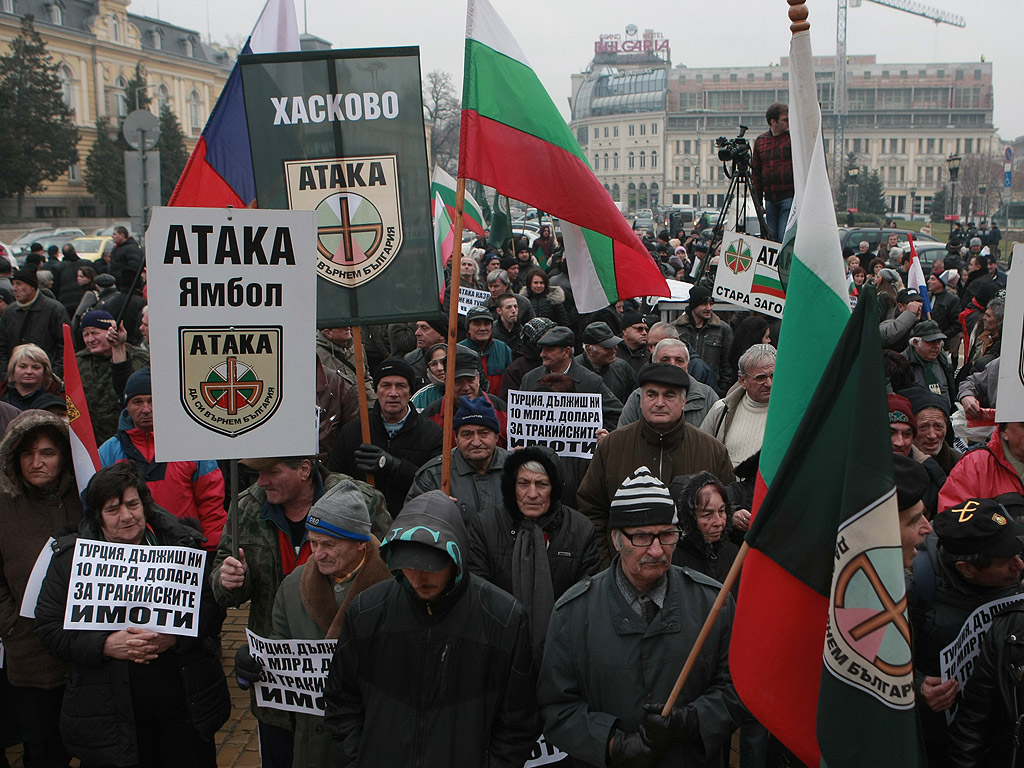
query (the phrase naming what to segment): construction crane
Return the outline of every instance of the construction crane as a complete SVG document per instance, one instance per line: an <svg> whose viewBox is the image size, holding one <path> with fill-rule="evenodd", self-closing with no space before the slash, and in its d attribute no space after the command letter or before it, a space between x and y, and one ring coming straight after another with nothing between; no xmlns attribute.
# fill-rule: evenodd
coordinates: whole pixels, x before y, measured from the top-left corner
<svg viewBox="0 0 1024 768"><path fill-rule="evenodd" d="M844 173L844 146L846 117L848 110L847 77L847 7L859 7L862 0L837 0L837 35L835 69L833 155L833 183L838 184ZM965 17L911 0L867 0L870 2L930 19L937 24L943 23L962 28L966 26Z"/></svg>

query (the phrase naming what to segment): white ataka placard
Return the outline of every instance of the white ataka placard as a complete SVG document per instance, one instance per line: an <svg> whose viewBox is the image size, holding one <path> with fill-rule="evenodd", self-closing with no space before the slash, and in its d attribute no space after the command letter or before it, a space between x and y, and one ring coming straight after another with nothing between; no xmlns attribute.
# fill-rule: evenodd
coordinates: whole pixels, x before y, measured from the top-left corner
<svg viewBox="0 0 1024 768"><path fill-rule="evenodd" d="M1008 272L1003 324L1000 333L1002 335L998 384L998 397L996 405L996 423L1024 422L1024 347L1024 269L1012 269ZM1013 243L1012 258L1018 264L1024 263L1024 243Z"/></svg>
<svg viewBox="0 0 1024 768"><path fill-rule="evenodd" d="M184 547L120 544L79 538L75 543L63 629L113 631L133 627L182 636L197 636L206 551Z"/></svg>
<svg viewBox="0 0 1024 768"><path fill-rule="evenodd" d="M485 304L491 297L489 292L471 288L460 286L459 289L458 314L464 316L474 307Z"/></svg>
<svg viewBox="0 0 1024 768"><path fill-rule="evenodd" d="M337 639L308 640L292 639L269 639L261 637L246 629L250 653L262 665L261 680L254 685L257 706L299 713L323 716L325 711L323 692L331 661L337 646Z"/></svg>
<svg viewBox="0 0 1024 768"><path fill-rule="evenodd" d="M778 255L781 248L780 244L741 233L725 231L718 259L713 295L716 301L724 301L774 317L782 317L785 304L785 295L779 274Z"/></svg>
<svg viewBox="0 0 1024 768"><path fill-rule="evenodd" d="M187 461L315 454L317 450L314 347L316 307L316 213L309 211L156 207L146 239L156 461Z"/></svg>
<svg viewBox="0 0 1024 768"><path fill-rule="evenodd" d="M600 394L574 393L532 392L509 390L507 402L507 432L509 449L532 445L545 445L561 456L588 459L592 458L597 444L596 431L602 428L602 399Z"/></svg>

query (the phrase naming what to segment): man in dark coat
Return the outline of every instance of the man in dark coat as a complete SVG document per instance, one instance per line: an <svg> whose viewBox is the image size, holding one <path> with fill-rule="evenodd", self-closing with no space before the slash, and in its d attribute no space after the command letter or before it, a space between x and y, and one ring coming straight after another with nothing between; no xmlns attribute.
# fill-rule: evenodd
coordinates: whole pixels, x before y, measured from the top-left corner
<svg viewBox="0 0 1024 768"><path fill-rule="evenodd" d="M34 272L28 269L16 271L12 277L12 289L16 302L5 310L0 318L0 377L5 379L11 354L16 346L27 343L34 343L45 351L49 357L54 373L63 376L63 334L62 325L69 322L67 313L60 303L42 294L39 290L39 283Z"/></svg>
<svg viewBox="0 0 1024 768"><path fill-rule="evenodd" d="M112 236L115 245L109 264L109 272L116 278L118 289L127 293L136 274L144 262L144 256L138 243L122 225L114 228Z"/></svg>
<svg viewBox="0 0 1024 768"><path fill-rule="evenodd" d="M745 714L729 675L728 650L734 603L729 596L679 697L666 718L660 714L675 681L675 670L681 669L718 594L721 585L702 574L670 564L680 536L677 513L669 491L646 467L640 467L623 482L612 501L610 521L617 555L609 568L576 584L556 602L550 623L537 687L546 738L574 758L577 766L722 766L723 748Z"/></svg>
<svg viewBox="0 0 1024 768"><path fill-rule="evenodd" d="M442 491L430 491L410 501L383 541L380 554L396 578L371 586L355 598L346 613L324 693L326 704L325 724L332 734L332 755L335 766L445 766L449 768L477 768L482 765L521 766L529 757L539 732L528 623L524 607L507 593L470 573L465 561L469 541L458 509Z"/></svg>
<svg viewBox="0 0 1024 768"><path fill-rule="evenodd" d="M731 363L729 353L733 340L733 333L731 327L713 312L713 300L710 290L703 286L695 286L690 291L686 312L680 315L674 324L679 330L680 338L688 344L709 367L715 375L717 383L716 391L723 397L737 379L736 365Z"/></svg>
<svg viewBox="0 0 1024 768"><path fill-rule="evenodd" d="M362 480L370 473L382 481L382 487L389 510L394 518L400 512L417 470L431 458L440 454L442 449L442 428L409 406L415 379L412 366L401 358L393 357L382 362L375 376L378 399L369 413L371 439L369 443L362 442L360 420L353 420L344 425L328 457L328 468L333 472L340 472Z"/></svg>
<svg viewBox="0 0 1024 768"><path fill-rule="evenodd" d="M617 398L624 404L637 384L636 374L630 362L619 357L618 350L624 340L613 333L610 327L605 322L594 322L585 327L583 334L584 352L575 357L575 361L584 367L598 374Z"/></svg>

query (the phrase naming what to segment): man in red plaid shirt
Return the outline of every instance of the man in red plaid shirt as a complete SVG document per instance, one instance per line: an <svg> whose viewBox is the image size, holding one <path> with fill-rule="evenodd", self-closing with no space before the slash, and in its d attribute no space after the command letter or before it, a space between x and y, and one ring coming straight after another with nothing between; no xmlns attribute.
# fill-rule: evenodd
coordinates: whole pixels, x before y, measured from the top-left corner
<svg viewBox="0 0 1024 768"><path fill-rule="evenodd" d="M767 110L765 115L770 129L758 137L754 142L751 161L753 193L756 199L763 202L770 239L781 242L789 216L794 194L793 166L789 124L788 105L776 101Z"/></svg>

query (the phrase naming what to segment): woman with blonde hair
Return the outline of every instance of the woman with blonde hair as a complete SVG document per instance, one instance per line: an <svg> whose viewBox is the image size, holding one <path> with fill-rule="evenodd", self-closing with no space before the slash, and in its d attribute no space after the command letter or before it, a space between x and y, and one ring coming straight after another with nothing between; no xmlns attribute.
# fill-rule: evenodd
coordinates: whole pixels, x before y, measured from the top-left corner
<svg viewBox="0 0 1024 768"><path fill-rule="evenodd" d="M46 352L35 344L30 343L20 345L14 348L7 368L7 380L0 383L0 401L7 402L22 411L39 407L38 400L48 393L58 394L62 388L62 382L54 375L51 362Z"/></svg>

